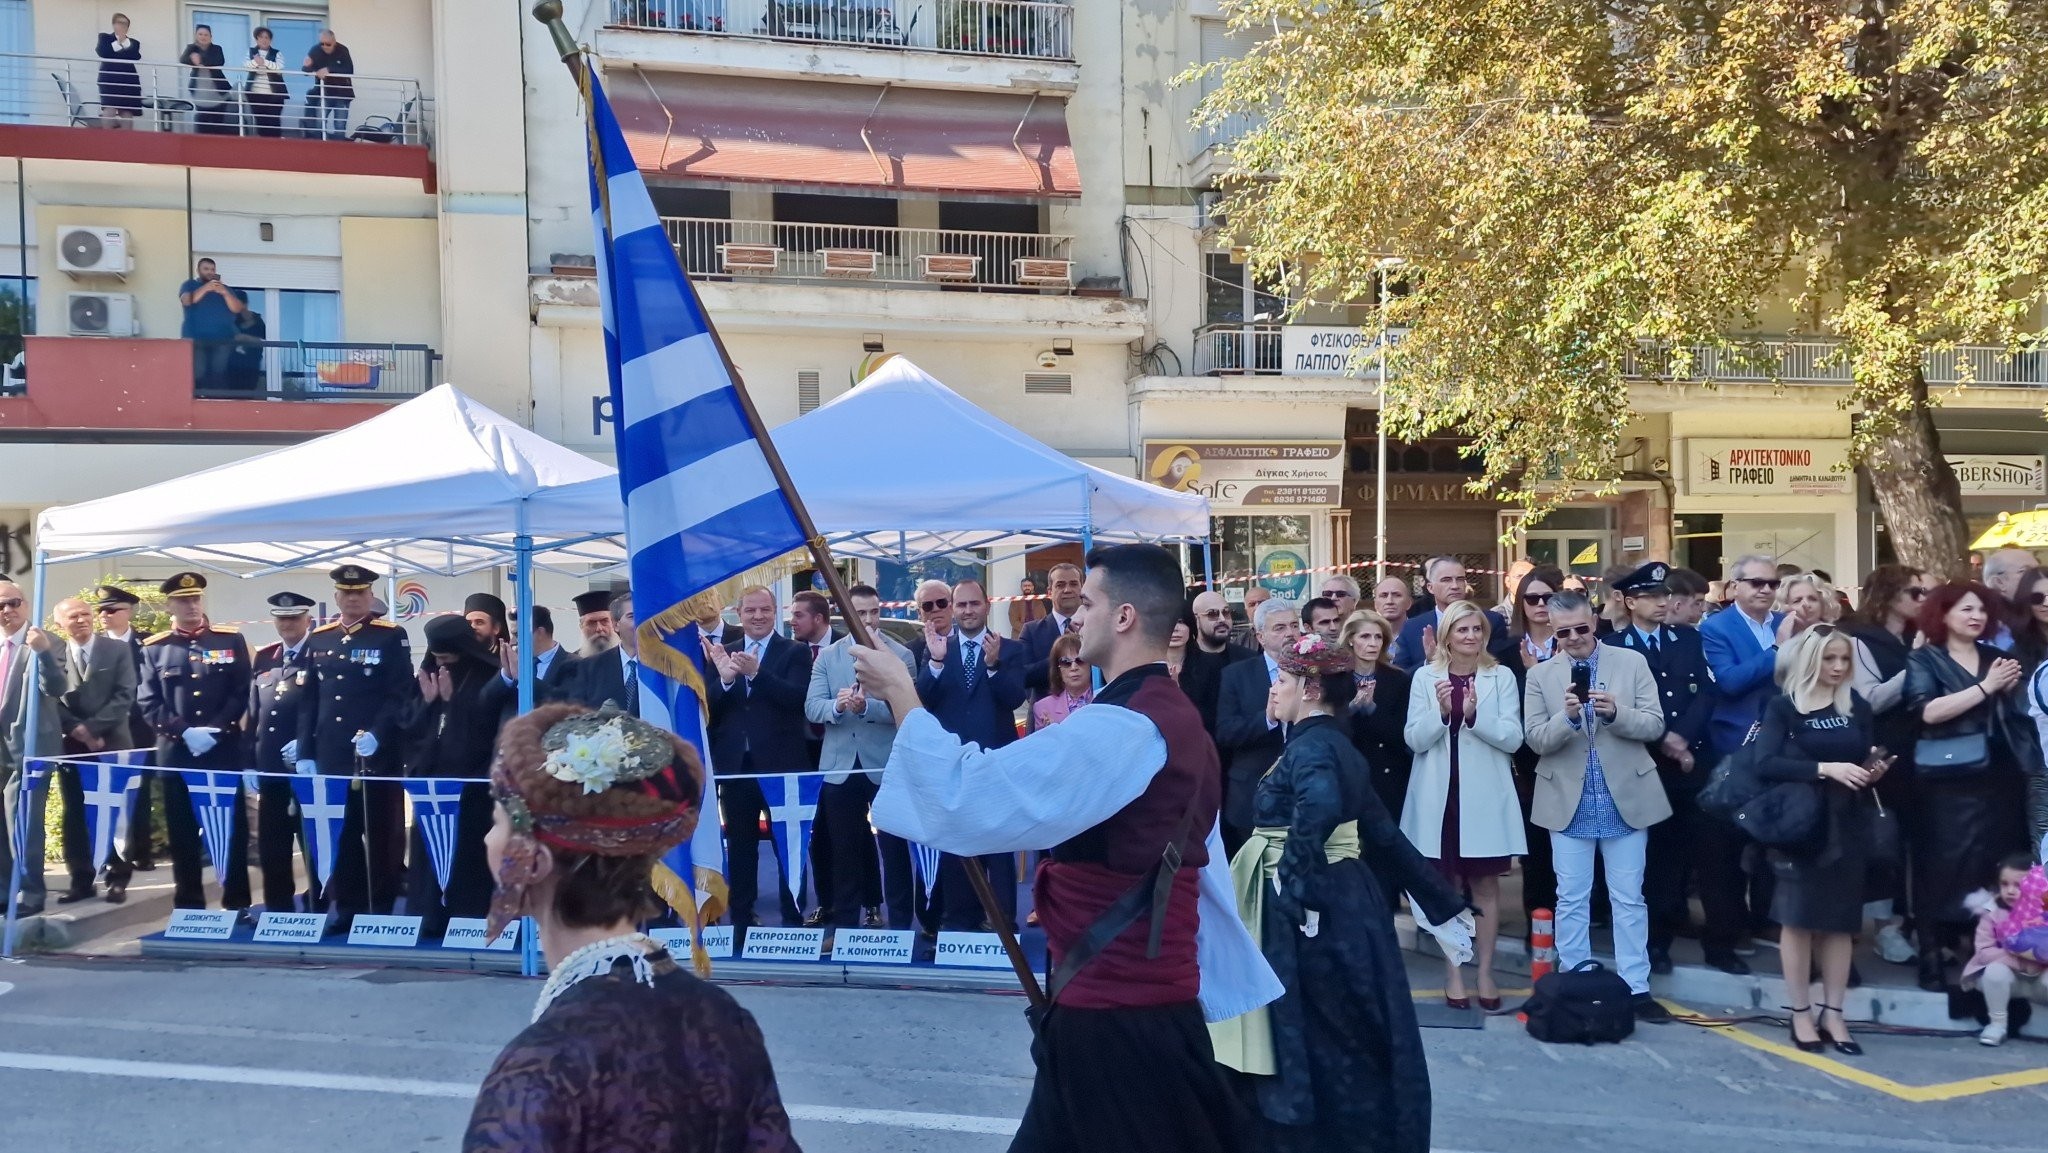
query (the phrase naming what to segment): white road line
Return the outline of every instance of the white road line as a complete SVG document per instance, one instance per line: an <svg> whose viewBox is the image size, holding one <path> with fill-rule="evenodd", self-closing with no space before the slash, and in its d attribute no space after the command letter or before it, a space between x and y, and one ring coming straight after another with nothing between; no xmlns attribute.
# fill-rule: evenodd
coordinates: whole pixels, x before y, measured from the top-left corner
<svg viewBox="0 0 2048 1153"><path fill-rule="evenodd" d="M792 1104L785 1106L786 1112L795 1120L856 1125L873 1125L924 1130L1001 1135L1013 1135L1018 1127L1017 1119L969 1115L850 1108Z"/></svg>

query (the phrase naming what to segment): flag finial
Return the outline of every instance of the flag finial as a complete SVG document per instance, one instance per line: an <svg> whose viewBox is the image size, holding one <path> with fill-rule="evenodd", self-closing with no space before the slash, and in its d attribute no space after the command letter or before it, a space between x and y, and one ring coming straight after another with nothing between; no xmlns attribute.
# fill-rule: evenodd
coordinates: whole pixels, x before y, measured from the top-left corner
<svg viewBox="0 0 2048 1153"><path fill-rule="evenodd" d="M547 26L562 60L566 61L581 52L573 35L563 21L564 5L558 0L540 0L531 10L535 19Z"/></svg>

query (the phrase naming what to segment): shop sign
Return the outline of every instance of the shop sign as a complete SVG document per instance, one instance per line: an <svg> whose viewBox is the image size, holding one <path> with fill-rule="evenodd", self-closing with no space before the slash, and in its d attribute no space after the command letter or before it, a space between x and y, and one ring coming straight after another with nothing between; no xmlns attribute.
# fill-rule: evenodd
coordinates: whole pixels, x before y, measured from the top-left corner
<svg viewBox="0 0 2048 1153"><path fill-rule="evenodd" d="M1285 325L1281 327L1281 375L1302 377L1352 377L1370 379L1377 377L1379 343L1375 335L1357 327Z"/></svg>
<svg viewBox="0 0 2048 1153"><path fill-rule="evenodd" d="M1457 505L1488 508L1499 508L1499 502L1486 492L1475 493L1466 486L1469 478L1461 477L1431 479L1426 475L1409 474L1410 479L1388 479L1387 498L1388 506L1428 506ZM1353 507L1371 508L1376 505L1376 481L1368 480L1356 485Z"/></svg>
<svg viewBox="0 0 2048 1153"><path fill-rule="evenodd" d="M1344 470L1344 443L1335 440L1252 442L1214 441L1148 441L1145 445L1145 476L1152 482L1177 491L1197 492L1208 498L1213 508L1296 506L1332 506L1340 503Z"/></svg>
<svg viewBox="0 0 2048 1153"><path fill-rule="evenodd" d="M1305 546L1262 546L1256 549L1256 560L1260 584L1277 597L1292 600L1299 599L1307 591L1309 565Z"/></svg>
<svg viewBox="0 0 2048 1153"><path fill-rule="evenodd" d="M1947 454L1946 459L1954 472L1964 495L2013 496L2040 496L2048 489L2044 483L2044 465L2048 458L2041 455L1999 454Z"/></svg>
<svg viewBox="0 0 2048 1153"><path fill-rule="evenodd" d="M1853 474L1846 469L1848 442L1832 440L1784 441L1698 438L1688 441L1687 493L1691 495L1816 496L1844 496L1853 492Z"/></svg>

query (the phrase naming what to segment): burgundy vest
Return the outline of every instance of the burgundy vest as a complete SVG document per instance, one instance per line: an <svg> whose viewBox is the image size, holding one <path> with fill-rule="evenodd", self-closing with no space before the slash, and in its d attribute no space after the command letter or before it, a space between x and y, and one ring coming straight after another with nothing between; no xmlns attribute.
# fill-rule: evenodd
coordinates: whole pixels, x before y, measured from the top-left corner
<svg viewBox="0 0 2048 1153"><path fill-rule="evenodd" d="M1149 719L1167 745L1166 762L1137 799L1103 822L1054 848L1036 879L1035 900L1055 969L1068 949L1123 892L1148 877L1168 844L1180 836L1193 794L1194 813L1183 848L1183 866L1174 880L1157 957L1147 957L1152 918L1143 914L1064 987L1058 1003L1073 1008L1122 1008L1173 1004L1194 1000L1200 988L1195 946L1199 869L1208 862L1206 839L1217 818L1221 791L1220 759L1195 706L1160 665L1127 672L1102 691L1090 707L1126 707Z"/></svg>

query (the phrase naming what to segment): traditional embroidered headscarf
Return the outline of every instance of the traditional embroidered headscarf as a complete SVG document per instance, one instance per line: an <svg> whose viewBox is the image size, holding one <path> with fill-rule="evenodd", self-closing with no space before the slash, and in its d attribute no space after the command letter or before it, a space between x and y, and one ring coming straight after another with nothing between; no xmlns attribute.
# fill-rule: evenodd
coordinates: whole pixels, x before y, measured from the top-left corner
<svg viewBox="0 0 2048 1153"><path fill-rule="evenodd" d="M493 796L509 815L513 832L502 858L488 925L493 938L521 912L527 890L538 877L541 844L555 851L616 857L659 856L690 837L699 821L704 769L697 751L676 736L609 706L597 712L574 704L545 705L506 724L500 736L491 778Z"/></svg>
<svg viewBox="0 0 2048 1153"><path fill-rule="evenodd" d="M1318 635L1309 633L1290 645L1275 657L1276 663L1280 670L1296 677L1320 678L1324 676L1351 673L1355 670L1356 658L1348 649L1332 647Z"/></svg>

